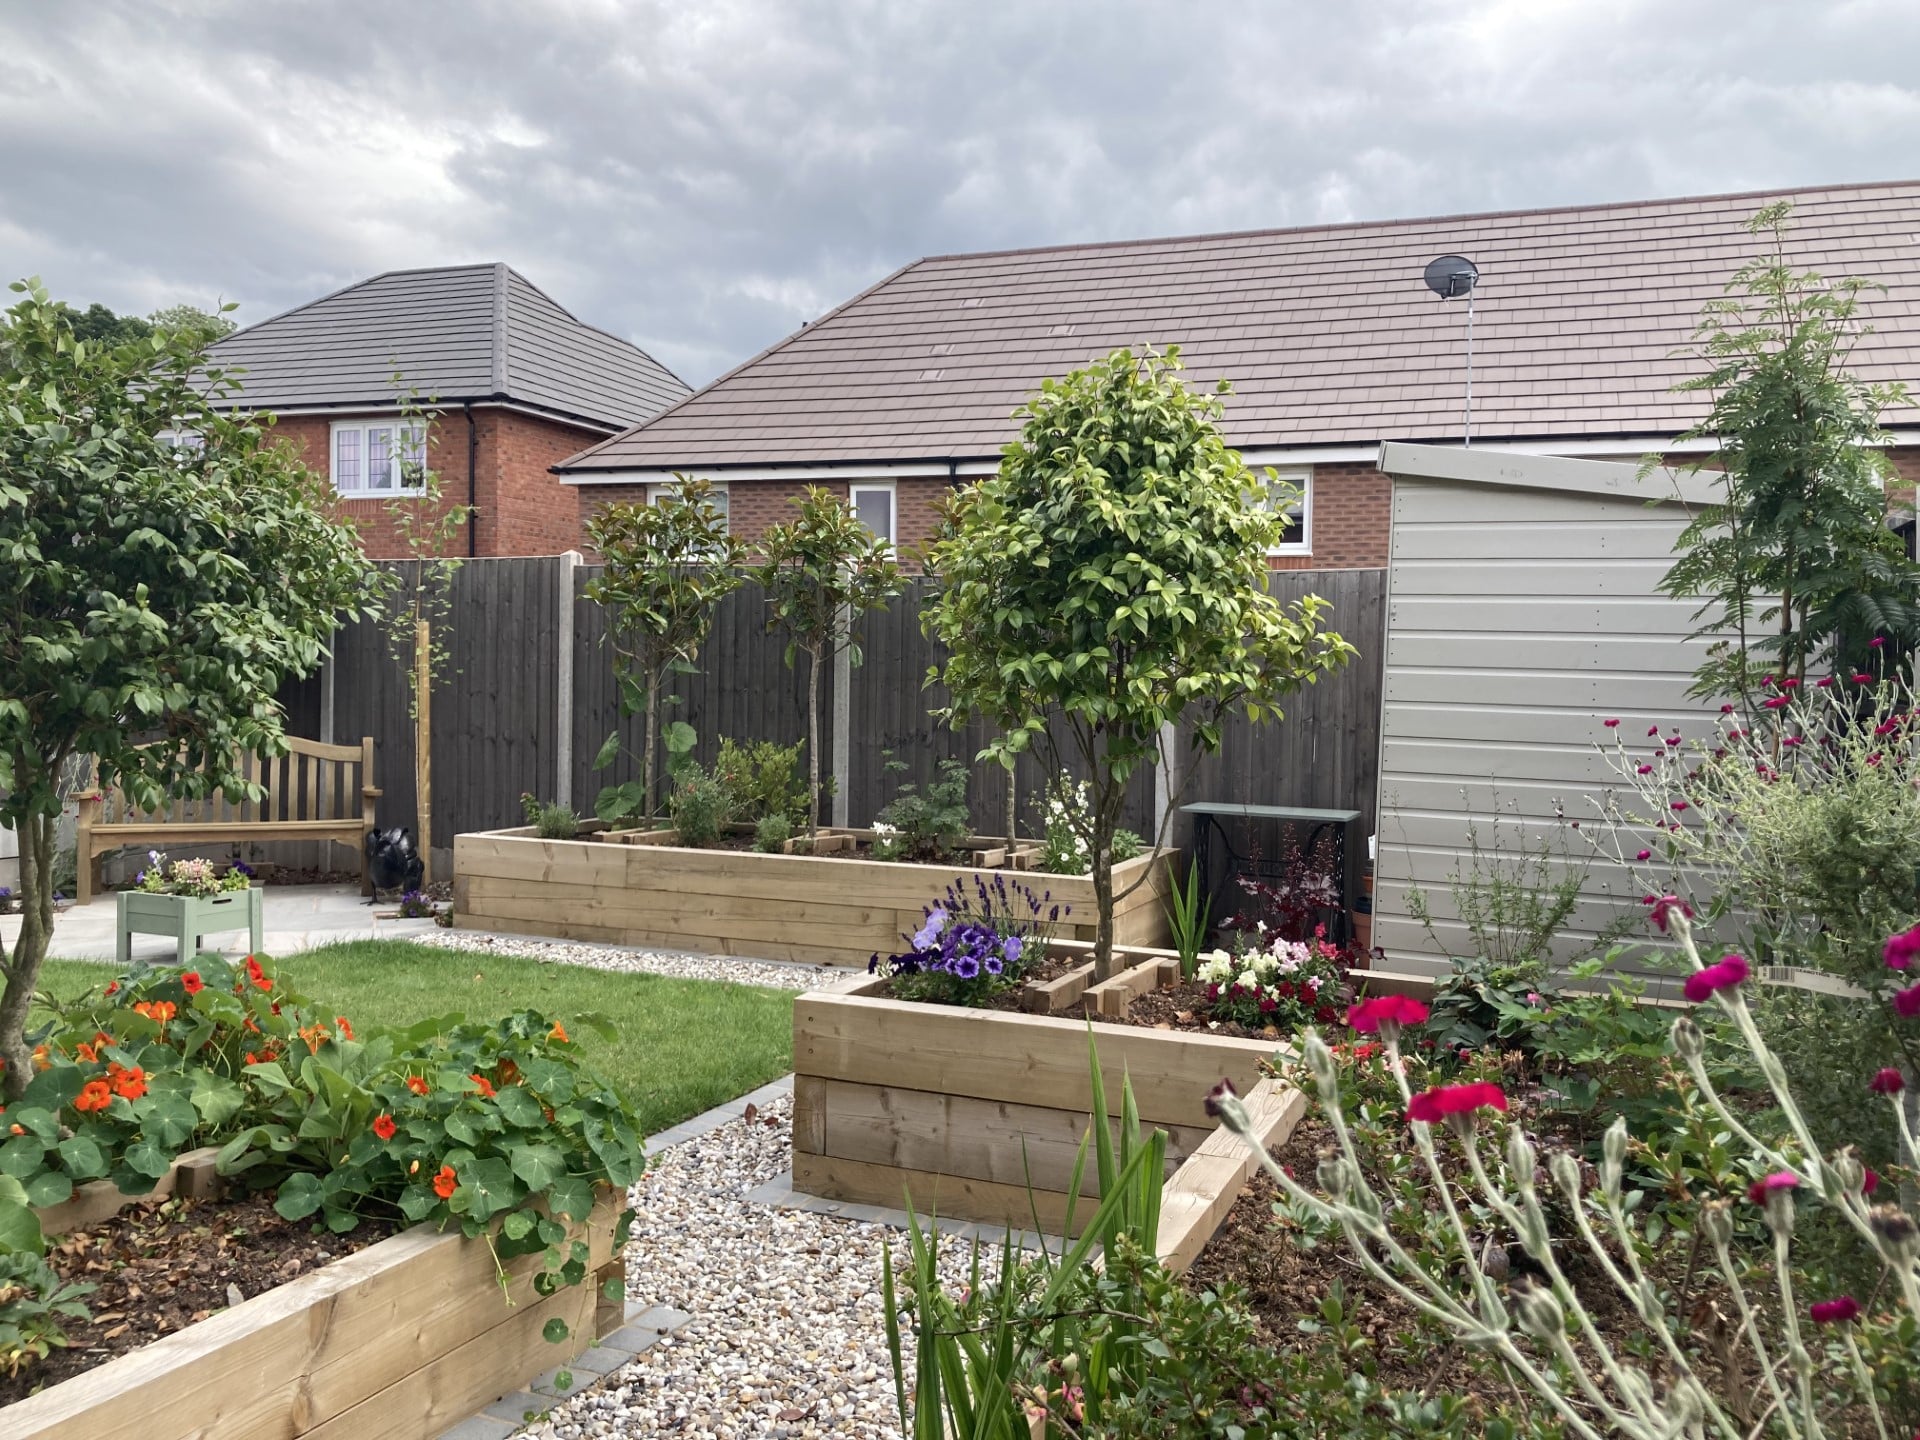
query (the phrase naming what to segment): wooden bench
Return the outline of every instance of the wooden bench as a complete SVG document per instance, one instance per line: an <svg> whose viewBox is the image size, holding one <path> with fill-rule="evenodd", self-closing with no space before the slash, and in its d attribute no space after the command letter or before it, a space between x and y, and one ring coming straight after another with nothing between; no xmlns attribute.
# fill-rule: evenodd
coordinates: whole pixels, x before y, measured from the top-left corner
<svg viewBox="0 0 1920 1440"><path fill-rule="evenodd" d="M85 791L78 797L77 838L77 902L85 905L102 886L100 860L107 852L133 845L190 847L236 841L336 841L352 847L361 857L363 893L372 893L365 855L365 837L375 826L375 802L382 792L374 785L373 739L365 736L357 745L335 745L289 737L287 755L264 759L251 755L242 756L241 773L265 790L260 799L231 803L220 793L196 800L176 799L159 811L137 811L117 787Z"/></svg>

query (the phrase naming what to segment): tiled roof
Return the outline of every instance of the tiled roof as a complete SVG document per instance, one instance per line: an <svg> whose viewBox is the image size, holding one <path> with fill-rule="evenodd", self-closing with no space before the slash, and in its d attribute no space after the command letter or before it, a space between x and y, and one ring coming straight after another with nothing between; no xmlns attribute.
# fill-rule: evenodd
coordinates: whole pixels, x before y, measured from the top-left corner
<svg viewBox="0 0 1920 1440"><path fill-rule="evenodd" d="M1757 246L1743 224L1775 194L1753 194L938 257L913 264L649 422L566 463L570 469L666 468L992 457L1014 433L1009 412L1042 381L1125 344L1181 345L1191 381L1232 380L1226 434L1240 447L1370 443L1382 439L1454 439L1460 434L1465 306L1436 298L1421 282L1427 261L1457 251L1478 263L1473 384L1475 438L1663 436L1684 428L1700 413L1700 397L1670 392L1699 362L1673 353L1688 342L1702 309ZM1793 191L1792 261L1835 278L1856 273L1887 285L1866 307L1875 332L1859 342L1854 367L1864 379L1913 379L1920 370L1920 181Z"/></svg>
<svg viewBox="0 0 1920 1440"><path fill-rule="evenodd" d="M607 428L622 428L648 418L689 393L686 385L638 347L581 322L504 263L387 272L239 331L216 343L210 354L221 366L245 369L237 402L249 408L284 409L393 403L396 370L422 395L444 401L506 399Z"/></svg>

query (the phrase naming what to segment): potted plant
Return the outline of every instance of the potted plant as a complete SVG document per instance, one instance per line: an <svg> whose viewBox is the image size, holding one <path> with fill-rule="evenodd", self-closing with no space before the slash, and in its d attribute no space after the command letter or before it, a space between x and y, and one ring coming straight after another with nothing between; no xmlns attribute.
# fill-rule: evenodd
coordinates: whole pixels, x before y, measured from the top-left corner
<svg viewBox="0 0 1920 1440"><path fill-rule="evenodd" d="M252 886L252 871L239 862L222 871L205 859L168 860L163 852L149 851L147 867L135 876L134 888L116 894L116 956L123 965L130 962L133 933L174 936L182 963L197 953L203 936L245 928L249 931L251 950L257 952L262 946L261 891Z"/></svg>

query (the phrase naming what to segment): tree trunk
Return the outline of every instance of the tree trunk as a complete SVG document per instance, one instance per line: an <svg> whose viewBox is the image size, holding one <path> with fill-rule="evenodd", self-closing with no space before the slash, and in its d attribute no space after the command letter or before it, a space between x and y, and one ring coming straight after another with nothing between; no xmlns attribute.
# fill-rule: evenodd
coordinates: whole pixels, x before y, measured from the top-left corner
<svg viewBox="0 0 1920 1440"><path fill-rule="evenodd" d="M1114 900L1112 870L1112 827L1099 819L1094 843L1092 873L1096 902L1096 915L1093 954L1096 982L1111 979L1118 969L1113 951L1113 926Z"/></svg>
<svg viewBox="0 0 1920 1440"><path fill-rule="evenodd" d="M421 617L416 623L415 672L415 750L417 818L422 875L421 886L423 891L432 881L431 704L432 667L430 620Z"/></svg>
<svg viewBox="0 0 1920 1440"><path fill-rule="evenodd" d="M23 909L21 931L7 963L6 987L0 998L0 1058L5 1058L4 1092L9 1100L17 1100L33 1076L30 1050L23 1034L52 930L52 881L55 822L44 816L35 815L25 818L19 834Z"/></svg>
<svg viewBox="0 0 1920 1440"><path fill-rule="evenodd" d="M809 652L808 733L809 777L809 837L817 836L820 796L819 733L819 676L821 657L817 652Z"/></svg>
<svg viewBox="0 0 1920 1440"><path fill-rule="evenodd" d="M645 820L650 824L659 813L656 803L658 728L657 724L660 679L658 673L649 673L644 726L643 796Z"/></svg>
<svg viewBox="0 0 1920 1440"><path fill-rule="evenodd" d="M1017 768L1011 765L1007 771L1007 839L1009 851L1009 862L1011 862L1011 853L1017 844Z"/></svg>

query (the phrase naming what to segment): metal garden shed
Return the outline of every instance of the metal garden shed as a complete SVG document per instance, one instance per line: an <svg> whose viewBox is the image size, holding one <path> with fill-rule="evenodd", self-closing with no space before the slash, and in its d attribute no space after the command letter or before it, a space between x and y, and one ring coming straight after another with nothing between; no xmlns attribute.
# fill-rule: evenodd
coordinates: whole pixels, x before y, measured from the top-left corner
<svg viewBox="0 0 1920 1440"><path fill-rule="evenodd" d="M1692 509L1715 498L1710 478L1663 471L1638 481L1634 464L1389 442L1378 466L1393 479L1376 846L1374 939L1390 971L1432 973L1472 947L1449 894L1449 878L1470 869L1475 839L1509 863L1526 848L1589 854L1596 831L1592 800L1619 782L1603 751L1619 737L1630 750L1660 745L1674 730L1697 738L1717 720L1718 707L1686 696L1706 642L1688 640L1695 603L1663 597L1657 588ZM1590 938L1624 907L1638 911L1641 897L1621 865L1595 862L1565 936ZM1433 933L1417 919L1408 892L1418 889L1428 897Z"/></svg>

